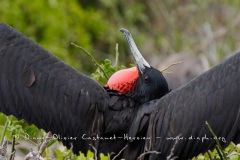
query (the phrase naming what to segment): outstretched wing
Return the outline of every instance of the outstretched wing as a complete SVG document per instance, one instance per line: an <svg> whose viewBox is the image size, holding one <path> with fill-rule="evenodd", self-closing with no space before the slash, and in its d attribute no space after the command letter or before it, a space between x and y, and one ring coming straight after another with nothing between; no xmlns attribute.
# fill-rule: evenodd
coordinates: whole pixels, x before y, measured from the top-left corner
<svg viewBox="0 0 240 160"><path fill-rule="evenodd" d="M101 135L103 124L103 115L102 113L107 105L108 99L108 95L106 91L92 79L78 72L50 53L9 26L3 23L0 23L0 111L8 115L11 114L15 116L19 119L25 119L27 122L32 123L46 131L52 131L53 134L61 140L70 148L70 141L74 146L73 150L76 154L80 150L84 152L89 148L89 143L98 145L97 141L91 142L85 138L98 135L97 134Z"/></svg>
<svg viewBox="0 0 240 160"><path fill-rule="evenodd" d="M184 160L205 152L214 147L216 143L205 122L206 120L212 128L221 144L225 146L231 141L238 143L240 142L240 60L240 54L239 52L222 63L211 69L189 83L176 90L171 92L155 102L144 104L136 115L137 115L130 128L129 135L133 137L139 135L139 132L146 132L145 137L150 138L143 142L138 142L136 141L129 144L129 149L124 153L128 155L132 148L136 149L137 145L141 147L136 153L135 158L144 152L149 153L142 157L153 159L167 159L176 158ZM142 146L137 143L143 143Z"/></svg>

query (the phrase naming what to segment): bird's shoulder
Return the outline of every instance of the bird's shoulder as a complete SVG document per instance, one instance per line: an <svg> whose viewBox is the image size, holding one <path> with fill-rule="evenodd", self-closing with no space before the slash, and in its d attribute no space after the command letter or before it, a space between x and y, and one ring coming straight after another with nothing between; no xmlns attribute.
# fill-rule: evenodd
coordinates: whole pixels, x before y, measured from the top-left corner
<svg viewBox="0 0 240 160"><path fill-rule="evenodd" d="M109 101L108 106L104 112L105 121L105 125L106 129L105 132L107 133L126 132L128 129L129 124L133 118L140 104L139 101L133 99L125 94L123 94L115 90L112 90L108 88L105 88L105 89L109 95Z"/></svg>

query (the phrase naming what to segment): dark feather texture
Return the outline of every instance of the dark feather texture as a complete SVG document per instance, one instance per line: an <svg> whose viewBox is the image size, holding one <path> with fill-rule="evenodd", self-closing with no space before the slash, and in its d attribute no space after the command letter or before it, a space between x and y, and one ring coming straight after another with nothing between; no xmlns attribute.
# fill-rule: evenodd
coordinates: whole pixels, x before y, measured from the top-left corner
<svg viewBox="0 0 240 160"><path fill-rule="evenodd" d="M240 142L240 101L239 97L240 89L240 53L238 53L192 81L178 89L167 94L160 99L152 100L162 96L161 92L154 95L149 95L132 99L131 94L124 95L114 91L102 88L100 85L90 78L78 72L8 25L0 23L0 111L8 115L13 115L20 119L25 119L28 123L32 123L46 131L52 131L66 146L70 147L72 142L74 153L85 152L92 147L88 146L91 144L100 152L109 153L114 152L116 155L123 147L127 145L122 155L127 159L135 159L141 155L141 158L150 159L165 159L175 157L185 160L214 147L215 142L206 125L205 120L209 123L220 140L221 144L225 146L231 141L238 143ZM99 139L95 140L91 139L84 139L88 137L113 137L113 140ZM131 139L123 138L124 134L127 137L139 137L140 139ZM139 92L146 94L148 93L143 91L144 87L140 86ZM143 104L140 102L147 102Z"/></svg>
<svg viewBox="0 0 240 160"><path fill-rule="evenodd" d="M138 132L142 132L142 126L147 126L145 136L151 138L144 143L144 147L137 145L143 149L135 155L137 156L144 152L153 151L159 152L161 154L146 154L147 159L163 159L176 157L183 160L196 156L200 153L204 153L215 146L215 140L207 127L205 121L209 123L222 145L225 146L231 141L238 143L240 142L240 100L239 96L240 90L240 53L238 53L182 87L176 90L171 92L157 101L149 108L148 104L143 105L136 115L137 115L130 128L129 134L133 137L138 135ZM124 153L127 155L130 154L131 150L130 148L128 152ZM143 120L146 116L147 114L148 120Z"/></svg>
<svg viewBox="0 0 240 160"><path fill-rule="evenodd" d="M47 131L51 131L55 134L60 134L62 138L74 138L74 140L62 140L64 144L70 147L70 143L73 143L73 149L76 153L80 150L86 152L88 148L90 148L88 144L93 143L97 149L98 142L92 142L82 139L83 134L90 136L102 135L103 129L103 112L107 106L109 97L106 91L94 81L88 77L78 72L33 42L28 39L17 31L2 23L0 23L0 77L0 110L7 115L13 115L20 119L24 118L26 120Z"/></svg>

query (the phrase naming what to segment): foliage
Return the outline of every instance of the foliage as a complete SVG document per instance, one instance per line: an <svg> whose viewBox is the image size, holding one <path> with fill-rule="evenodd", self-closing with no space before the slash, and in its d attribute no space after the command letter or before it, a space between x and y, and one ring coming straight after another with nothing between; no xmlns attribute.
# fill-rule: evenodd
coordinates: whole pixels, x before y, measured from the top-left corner
<svg viewBox="0 0 240 160"><path fill-rule="evenodd" d="M100 63L100 67L104 70L103 71L98 67L94 73L92 73L91 77L96 80L104 84L106 84L107 80L105 76L104 75L105 72L108 78L109 77L114 73L119 70L122 69L126 68L126 67L122 65L123 66L113 66L110 60L109 59L105 59L101 65Z"/></svg>
<svg viewBox="0 0 240 160"><path fill-rule="evenodd" d="M0 125L3 126L8 122L10 123L7 127L7 131L4 135L8 137L11 140L15 137L17 141L28 141L36 146L44 139L36 139L30 137L44 137L43 131L38 129L34 125L28 126L26 122L24 120L18 121L15 117L11 116L7 118L4 114L0 114ZM54 159L60 160L64 159L81 160L94 160L94 153L89 151L88 151L87 155L82 154L81 152L79 156L73 155L72 151L65 148L64 149L64 150L55 149L55 157ZM100 64L100 66L104 69L102 70L101 71L98 67L96 70L92 75L92 77L98 80L106 78L105 77L103 71L104 70L109 76L116 71L120 69L125 68L125 66L112 66L111 61L107 59ZM240 147L239 147L232 143L230 143L230 144L226 149L222 151L226 154L227 159L232 160L239 160L240 158ZM214 149L212 152L208 151L205 155L200 154L197 158L193 158L193 160L204 160L208 159L221 160L227 160L222 158L218 150ZM110 160L110 159L109 155L105 155L101 154L100 156L100 160ZM44 154L46 159L48 158L50 153L49 149L46 149ZM56 140L52 140L49 145L48 147L51 147L55 142L56 144ZM209 128L213 134L214 135L213 131ZM27 137L25 136L29 137L31 138L25 138Z"/></svg>
<svg viewBox="0 0 240 160"><path fill-rule="evenodd" d="M200 154L200 155L196 157L198 158L193 158L193 160L205 160L209 159L216 160L240 160L240 147L236 146L234 143L230 143L228 147L224 149L225 154L226 152L227 158L225 159L221 158L222 154L220 157L218 150L217 152L217 149L215 149L212 151L211 152L209 151L203 155L204 154Z"/></svg>
<svg viewBox="0 0 240 160"><path fill-rule="evenodd" d="M18 140L29 139L31 143L36 144L36 142L33 138L32 140L31 137L43 137L44 130L39 130L36 126L32 125L28 125L24 120L17 120L15 117L11 116L7 117L2 113L0 113L0 125L3 131L5 126L7 129L5 133L4 134L10 139L12 139L14 137ZM7 125L4 124L8 123L7 124Z"/></svg>
<svg viewBox="0 0 240 160"><path fill-rule="evenodd" d="M107 28L107 23L104 19L103 15L100 10L92 9L84 10L77 0L72 0L70 4L69 1L51 0L41 1L43 0L35 0L30 3L26 0L2 0L0 7L0 21L4 22L12 26L21 32L52 52L75 68L80 69L83 67L79 61L82 56L75 52L75 48L70 45L70 42L77 42L82 45L89 49L94 49L90 46L94 46L94 42L100 42L103 40L104 34Z"/></svg>
<svg viewBox="0 0 240 160"><path fill-rule="evenodd" d="M129 29L134 36L137 44L146 58L151 60L151 54L158 54L158 57L166 56L173 53L181 53L186 52L198 55L203 53L213 65L219 62L218 61L239 49L240 35L237 31L239 27L240 1L236 0L225 1L225 0L202 1L198 0L193 1L187 0L173 0L163 1L153 0L148 2L141 0L120 1L102 0L87 1L85 0L72 0L71 2L64 0L45 0L47 1L35 0L30 3L26 0L1 0L0 11L0 21L7 23L22 32L29 37L58 56L76 69L89 73L93 73L94 67L89 67L88 62L84 61L85 57L75 48L69 43L73 42L82 46L91 52L96 54L96 59L111 59L114 57L113 52L116 43L126 44L124 38L117 30L123 27ZM120 58L120 63L129 64L130 60L129 51L126 45L121 45L120 49L122 54Z"/></svg>
<svg viewBox="0 0 240 160"><path fill-rule="evenodd" d="M240 0L219 0L205 1L197 0L193 1L187 0L174 0L162 1L154 0L150 1L136 0L123 1L101 0L88 1L84 0L74 0L70 1L62 0L36 0L30 2L26 0L1 0L0 11L0 21L4 22L12 26L55 54L73 67L84 72L92 73L92 78L100 81L102 85L106 84L105 72L108 77L116 71L126 67L112 64L111 61L115 55L113 51L116 43L126 44L124 37L116 31L122 27L128 28L134 36L135 40L145 57L154 54L158 54L158 57L176 53L189 52L197 55L202 54L206 55L211 64L215 64L224 57L240 49L240 36L238 30L240 23ZM0 113L0 125L3 132L5 124L7 124L7 129L5 135L12 141L14 136L19 141L26 140L26 135L30 137L40 137L44 136L44 132L37 129L34 125L28 126L25 121L18 121L13 117L8 118L4 115ZM98 67L94 73L95 65L89 65L90 60L86 61L86 55L71 45L71 42L77 43L85 48L96 56L96 62L100 59L106 59L99 65L103 70ZM121 45L119 49L122 53L119 59L119 64L129 64L130 60L128 52L127 45ZM232 143L225 151L227 155L234 160L239 158L240 149ZM56 154L60 159L73 156L70 151L64 150L56 150ZM215 149L213 152L198 156L198 159L209 159L209 154L214 159L220 159L218 153ZM36 146L42 140L29 139L27 141ZM74 159L87 159L82 153L79 157L74 156ZM89 153L88 159L94 158ZM50 145L58 142L52 141ZM147 58L151 60L151 56Z"/></svg>

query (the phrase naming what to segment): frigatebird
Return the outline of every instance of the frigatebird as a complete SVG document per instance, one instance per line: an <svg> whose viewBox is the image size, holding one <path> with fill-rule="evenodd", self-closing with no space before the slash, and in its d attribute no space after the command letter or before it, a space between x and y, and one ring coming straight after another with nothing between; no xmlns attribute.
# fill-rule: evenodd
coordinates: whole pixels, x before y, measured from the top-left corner
<svg viewBox="0 0 240 160"><path fill-rule="evenodd" d="M98 150L98 152L118 154L126 146L121 155L127 159L135 159L141 155L141 159L166 159L170 158L187 159L213 148L216 142L204 122L209 123L218 137L222 139L223 147L231 142L240 143L240 100L238 95L240 88L240 52L190 82L174 91L169 92L167 83L161 72L150 66L141 55L134 42L130 33L126 29L121 29L126 38L136 63L136 67L117 72L109 80L105 87L100 86L96 81L77 71L8 25L0 22L0 111L8 115L13 115L19 119L25 119L27 122L54 134L68 147L73 146L74 153L85 152L93 146Z"/></svg>

